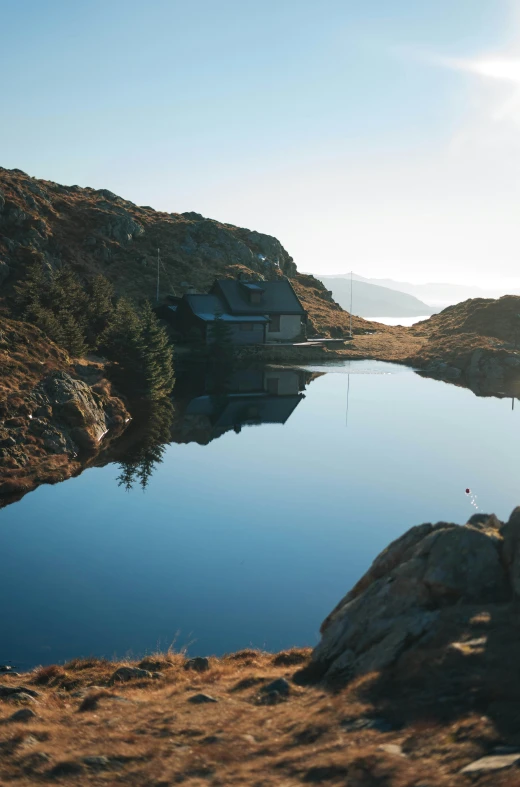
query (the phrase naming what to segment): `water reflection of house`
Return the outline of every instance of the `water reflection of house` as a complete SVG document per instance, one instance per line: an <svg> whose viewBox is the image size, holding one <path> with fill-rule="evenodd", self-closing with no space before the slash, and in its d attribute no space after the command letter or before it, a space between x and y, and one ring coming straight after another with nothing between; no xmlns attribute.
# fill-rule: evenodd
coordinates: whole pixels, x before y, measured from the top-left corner
<svg viewBox="0 0 520 787"><path fill-rule="evenodd" d="M265 424L285 424L304 397L303 391L307 380L307 373L294 369L263 369L261 370L242 370L233 372L226 381L226 389L224 393L210 393L213 387L209 381L206 386L207 391L189 399L183 408L182 418L176 425L176 438L181 442L192 442L207 443L229 431L241 432L242 427Z"/></svg>

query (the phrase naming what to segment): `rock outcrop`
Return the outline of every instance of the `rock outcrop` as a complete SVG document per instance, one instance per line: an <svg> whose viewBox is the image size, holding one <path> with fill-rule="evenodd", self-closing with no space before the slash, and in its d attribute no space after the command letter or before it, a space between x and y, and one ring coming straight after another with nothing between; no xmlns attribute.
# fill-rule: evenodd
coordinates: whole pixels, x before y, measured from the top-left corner
<svg viewBox="0 0 520 787"><path fill-rule="evenodd" d="M8 320L0 320L0 365L6 372L0 380L0 507L42 483L51 483L68 477L81 470L83 458L101 449L106 433L114 434L124 428L129 416L124 404L112 391L110 384L103 376L103 363L83 362L74 366L66 354L52 343L34 326Z"/></svg>
<svg viewBox="0 0 520 787"><path fill-rule="evenodd" d="M473 299L449 307L425 321L415 325L411 330L414 335L428 338L420 352L409 360L424 368L433 376L454 381L462 381L473 389L482 388L483 393L501 390L511 381L520 380L520 296L507 295L497 299Z"/></svg>
<svg viewBox="0 0 520 787"><path fill-rule="evenodd" d="M392 543L377 557L368 571L328 616L321 627L321 641L313 652L311 662L301 677L347 680L358 675L388 667L405 651L433 633L442 610L455 605L486 603L503 604L520 595L520 508L516 508L506 525L493 516L476 514L465 526L444 522L416 526Z"/></svg>
<svg viewBox="0 0 520 787"><path fill-rule="evenodd" d="M188 285L205 292L217 277L235 277L239 275L270 280L285 276L289 278L311 316L309 329L339 336L348 334L348 316L333 300L323 284L312 276L298 274L295 262L277 238L255 231L207 218L195 212L171 213L156 211L148 206L138 206L105 189L83 188L34 179L19 170L8 170L0 167L0 304L13 309L13 286L23 280L27 262L38 259L44 267L57 268L65 261L84 277L101 273L113 282L119 294L138 299L146 295L155 298L157 247L161 255L162 294L183 294ZM360 318L354 318L354 328L368 325Z"/></svg>

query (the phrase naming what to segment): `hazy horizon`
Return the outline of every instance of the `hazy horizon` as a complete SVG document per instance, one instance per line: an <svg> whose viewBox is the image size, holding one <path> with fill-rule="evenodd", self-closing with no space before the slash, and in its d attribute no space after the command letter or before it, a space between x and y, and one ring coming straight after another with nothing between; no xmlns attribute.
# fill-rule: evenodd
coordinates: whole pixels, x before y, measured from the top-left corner
<svg viewBox="0 0 520 787"><path fill-rule="evenodd" d="M319 6L308 0L268 0L260 6L225 0L217 5L205 0L193 7L175 0L153 0L145 6L133 0L93 1L73 7L64 0L27 0L2 7L3 39L0 64L9 77L4 88L0 133L1 165L61 183L109 189L134 202L170 212L196 211L212 218L277 236L301 270L321 275L354 271L368 278L388 278L415 283L445 282L508 290L520 287L518 215L520 200L520 8L513 0L421 0L394 0L391 6L384 0L326 0Z"/></svg>

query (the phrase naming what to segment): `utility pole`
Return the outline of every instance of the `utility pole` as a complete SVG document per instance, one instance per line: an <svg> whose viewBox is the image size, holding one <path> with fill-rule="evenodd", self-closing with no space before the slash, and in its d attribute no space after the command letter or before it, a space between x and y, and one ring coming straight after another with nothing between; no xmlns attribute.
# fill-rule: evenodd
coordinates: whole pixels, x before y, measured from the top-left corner
<svg viewBox="0 0 520 787"><path fill-rule="evenodd" d="M350 338L352 338L352 313L353 293L352 287L353 285L353 273L351 269L351 288L350 309Z"/></svg>
<svg viewBox="0 0 520 787"><path fill-rule="evenodd" d="M160 276L160 250L158 246L157 251L157 282L156 299L157 305L159 302L159 298Z"/></svg>

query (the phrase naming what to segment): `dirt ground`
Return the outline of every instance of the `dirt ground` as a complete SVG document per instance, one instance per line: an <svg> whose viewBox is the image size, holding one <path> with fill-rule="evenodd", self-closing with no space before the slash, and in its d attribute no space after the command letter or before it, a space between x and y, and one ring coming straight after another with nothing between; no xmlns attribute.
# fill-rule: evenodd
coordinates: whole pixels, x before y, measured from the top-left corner
<svg viewBox="0 0 520 787"><path fill-rule="evenodd" d="M246 650L220 659L210 658L206 672L187 670L185 657L177 654L155 655L129 667L151 670L155 676L112 682L111 677L120 664L97 660L75 660L61 667L45 667L26 674L0 677L0 785L26 785L52 782L75 785L132 785L159 787L181 784L197 787L237 785L291 787L308 784L339 785L346 787L452 787L460 785L519 787L520 771L511 752L520 751L520 682L516 674L520 647L518 613L505 606L493 608L464 608L450 611L438 639L408 654L389 673L368 675L345 687L299 685L294 676L308 662L310 650L294 650L275 655ZM461 773L462 769L484 757L505 755L507 764L498 769ZM275 694L269 684L284 678ZM23 710L27 720L12 718Z"/></svg>

